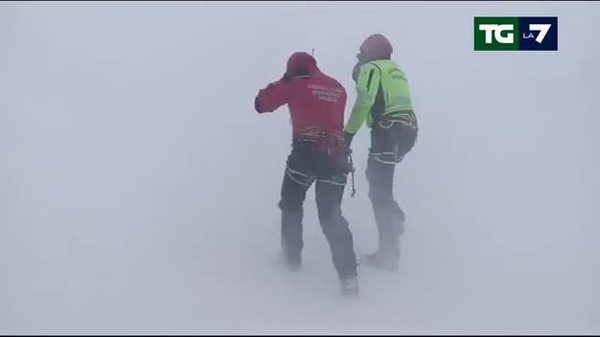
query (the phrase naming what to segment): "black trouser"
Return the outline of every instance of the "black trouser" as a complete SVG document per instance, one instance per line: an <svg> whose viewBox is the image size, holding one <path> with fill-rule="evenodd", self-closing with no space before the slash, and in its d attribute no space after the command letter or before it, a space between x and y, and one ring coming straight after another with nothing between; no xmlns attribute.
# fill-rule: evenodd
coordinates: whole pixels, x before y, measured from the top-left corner
<svg viewBox="0 0 600 337"><path fill-rule="evenodd" d="M366 174L369 185L369 197L371 201L379 236L379 252L386 254L399 255L399 238L404 230L403 226L405 215L403 211L394 199L393 192L393 182L395 167L414 146L418 131L416 123L408 125L397 120L386 120L386 121L374 123L371 132L371 143Z"/></svg>
<svg viewBox="0 0 600 337"><path fill-rule="evenodd" d="M313 154L307 147L296 146L288 158L281 191L281 200L278 205L282 212L281 233L283 249L288 256L299 258L303 247L302 231L303 205L307 191L315 181L316 202L318 209L318 216L322 230L329 244L332 256L333 263L340 277L357 276L357 267L353 244L353 238L348 226L348 221L342 216L341 204L348 173L323 170L323 159Z"/></svg>

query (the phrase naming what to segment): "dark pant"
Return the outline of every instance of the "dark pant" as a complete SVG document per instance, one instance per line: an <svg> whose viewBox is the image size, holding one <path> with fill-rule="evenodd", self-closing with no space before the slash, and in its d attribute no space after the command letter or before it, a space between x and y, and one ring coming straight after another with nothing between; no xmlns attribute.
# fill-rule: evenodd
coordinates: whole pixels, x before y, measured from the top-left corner
<svg viewBox="0 0 600 337"><path fill-rule="evenodd" d="M371 201L379 236L379 252L386 254L399 255L399 238L404 230L403 224L406 216L403 211L394 199L393 192L393 182L395 167L413 147L416 141L418 131L416 127L397 121L389 121L374 123L371 132L371 143L366 174L369 185L369 197Z"/></svg>
<svg viewBox="0 0 600 337"><path fill-rule="evenodd" d="M303 151L296 148L288 158L281 191L281 199L278 206L282 211L281 233L283 250L288 257L299 259L303 246L302 232L303 206L307 191L315 181L316 202L318 209L318 216L322 230L330 246L334 266L340 277L357 276L357 267L353 244L353 238L348 226L348 222L342 215L341 204L347 178L347 174L343 172L335 174L329 172L324 175L319 173L318 157L308 151Z"/></svg>

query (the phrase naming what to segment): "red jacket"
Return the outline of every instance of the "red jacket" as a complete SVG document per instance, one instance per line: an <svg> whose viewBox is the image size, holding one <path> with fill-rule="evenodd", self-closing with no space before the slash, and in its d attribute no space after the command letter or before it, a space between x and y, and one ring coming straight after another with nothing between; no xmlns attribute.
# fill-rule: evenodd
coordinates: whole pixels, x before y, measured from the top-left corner
<svg viewBox="0 0 600 337"><path fill-rule="evenodd" d="M288 61L286 74L283 79L270 84L265 88L259 91L255 101L255 107L258 113L272 112L285 104L289 106L293 128L293 138L297 139L306 131L317 129L328 131L334 131L343 132L344 124L344 113L347 97L345 89L339 82L323 73L319 70L313 57L306 53L294 53Z"/></svg>

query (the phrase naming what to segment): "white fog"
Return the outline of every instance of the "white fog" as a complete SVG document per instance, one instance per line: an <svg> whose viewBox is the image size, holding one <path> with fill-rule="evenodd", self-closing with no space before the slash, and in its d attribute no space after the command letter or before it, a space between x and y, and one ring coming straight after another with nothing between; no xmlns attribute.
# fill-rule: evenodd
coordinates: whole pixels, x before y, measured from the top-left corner
<svg viewBox="0 0 600 337"><path fill-rule="evenodd" d="M171 334L317 334L426 334L600 333L600 119L595 103L600 93L600 2L0 2L0 333ZM286 159L290 151L291 127L287 107L263 116L253 109L256 92L281 76L291 52L313 50L320 70L339 80L347 90L346 121L356 95L351 75L360 43L373 32L386 35L394 47L393 57L407 74L420 127L417 144L396 169L394 192L407 217L400 268L395 274L359 265L360 299L341 298L329 249L317 219L313 188L305 201L303 268L293 273L280 266L280 211L277 207ZM477 16L558 16L558 50L554 52L473 52L473 18ZM353 142L357 195L352 199L347 187L341 207L352 231L357 255L372 251L378 241L365 175L370 132L363 126Z"/></svg>

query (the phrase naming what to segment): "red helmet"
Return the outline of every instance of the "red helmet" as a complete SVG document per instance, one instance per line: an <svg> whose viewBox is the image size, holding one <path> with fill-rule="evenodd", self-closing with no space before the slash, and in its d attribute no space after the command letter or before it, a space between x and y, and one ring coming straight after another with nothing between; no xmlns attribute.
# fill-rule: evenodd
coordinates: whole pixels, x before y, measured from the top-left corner
<svg viewBox="0 0 600 337"><path fill-rule="evenodd" d="M316 62L315 58L309 54L305 52L294 52L289 58L287 62L287 73L291 75L293 74L308 73L312 72L315 69L317 69Z"/></svg>
<svg viewBox="0 0 600 337"><path fill-rule="evenodd" d="M393 47L392 46L386 37L381 34L374 34L370 36L361 44L359 58L366 60L385 59L389 59L393 51Z"/></svg>

